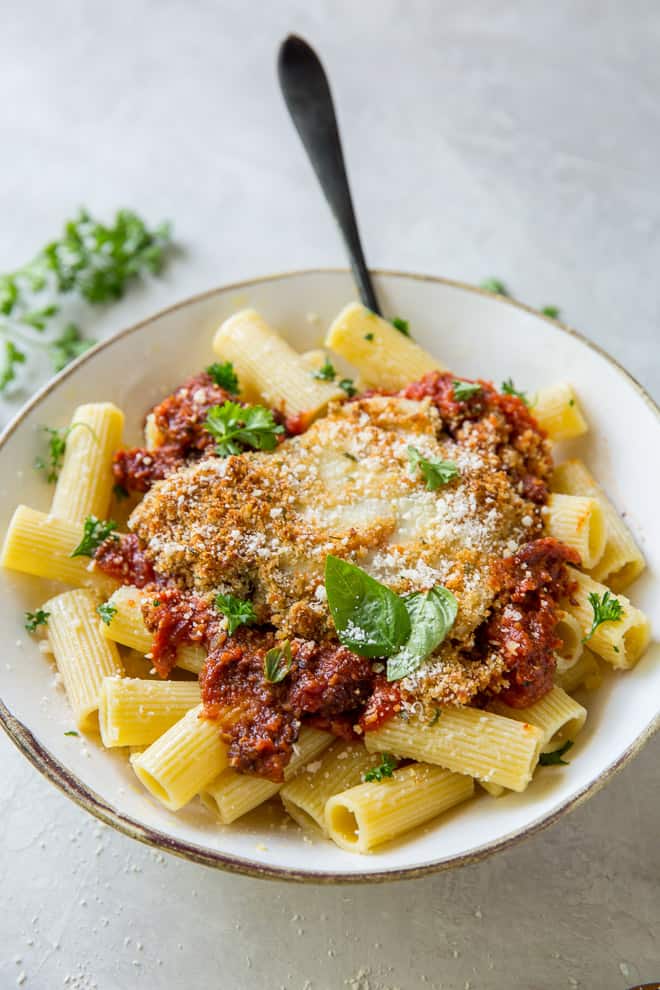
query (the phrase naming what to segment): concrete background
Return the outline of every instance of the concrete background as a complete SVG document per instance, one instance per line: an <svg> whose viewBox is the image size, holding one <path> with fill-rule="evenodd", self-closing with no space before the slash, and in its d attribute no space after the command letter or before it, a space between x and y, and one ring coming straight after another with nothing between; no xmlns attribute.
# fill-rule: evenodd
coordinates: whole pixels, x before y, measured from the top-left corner
<svg viewBox="0 0 660 990"><path fill-rule="evenodd" d="M655 2L591 0L473 0L461 6L447 0L282 0L278 3L186 0L58 0L4 0L0 28L0 271L16 267L52 236L81 202L106 218L119 205L133 206L153 221L169 216L185 249L163 279L131 292L121 304L95 316L92 334L102 336L183 296L223 282L293 267L343 263L341 245L282 106L273 65L277 43L292 30L317 44L333 80L368 257L373 265L429 272L476 282L495 275L530 305L559 304L567 320L607 348L659 398L660 235L660 6ZM62 798L2 737L0 787L0 986L167 990L195 985L296 990L349 990L622 988L659 977L660 865L658 786L660 738L593 800L550 830L489 862L424 880L375 888L295 887L222 875L155 853L109 831ZM1 408L3 420L16 410L38 378L33 375Z"/></svg>

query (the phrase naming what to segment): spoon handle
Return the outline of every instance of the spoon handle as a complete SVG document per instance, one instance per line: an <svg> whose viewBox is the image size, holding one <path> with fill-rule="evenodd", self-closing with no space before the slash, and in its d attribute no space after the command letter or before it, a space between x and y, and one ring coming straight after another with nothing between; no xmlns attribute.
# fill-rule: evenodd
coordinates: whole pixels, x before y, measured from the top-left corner
<svg viewBox="0 0 660 990"><path fill-rule="evenodd" d="M281 45L278 60L278 73L280 85L287 107L319 181L327 201L342 233L362 302L371 310L380 315L380 310L362 249L347 176L338 127L328 80L320 60L312 48L303 39L291 34Z"/></svg>

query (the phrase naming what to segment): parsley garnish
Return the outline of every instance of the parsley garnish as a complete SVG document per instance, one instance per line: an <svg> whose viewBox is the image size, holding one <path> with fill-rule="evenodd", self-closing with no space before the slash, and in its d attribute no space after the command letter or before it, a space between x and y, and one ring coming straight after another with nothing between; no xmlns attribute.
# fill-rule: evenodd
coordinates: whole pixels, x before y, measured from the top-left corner
<svg viewBox="0 0 660 990"><path fill-rule="evenodd" d="M24 625L26 630L31 633L35 632L39 626L48 624L47 623L50 613L42 609L38 609L34 612L25 611Z"/></svg>
<svg viewBox="0 0 660 990"><path fill-rule="evenodd" d="M503 394L518 397L528 408L530 405L527 395L524 391L520 391L516 389L512 379L510 377L501 383L501 390Z"/></svg>
<svg viewBox="0 0 660 990"><path fill-rule="evenodd" d="M117 483L113 487L112 491L116 501L120 502L128 498L129 498L129 492L122 484Z"/></svg>
<svg viewBox="0 0 660 990"><path fill-rule="evenodd" d="M226 401L222 406L218 405L210 407L204 426L216 440L216 453L221 456L238 455L247 448L270 451L277 446L277 436L284 432L284 428L275 423L272 411L262 406L243 406L231 401Z"/></svg>
<svg viewBox="0 0 660 990"><path fill-rule="evenodd" d="M92 339L83 339L80 329L75 323L68 323L60 335L48 347L55 371L60 371L69 363L92 347L96 341Z"/></svg>
<svg viewBox="0 0 660 990"><path fill-rule="evenodd" d="M541 309L542 314L549 317L553 319L559 319L560 311L558 307L550 305L551 306L546 306Z"/></svg>
<svg viewBox="0 0 660 990"><path fill-rule="evenodd" d="M287 639L281 647L275 647L271 649L265 654L263 668L265 680L271 683L278 683L284 680L291 670L292 662L292 655L289 641Z"/></svg>
<svg viewBox="0 0 660 990"><path fill-rule="evenodd" d="M239 626L255 623L257 618L251 601L243 600L231 594L217 593L215 600L215 607L227 618L229 635L232 635Z"/></svg>
<svg viewBox="0 0 660 990"><path fill-rule="evenodd" d="M102 543L111 536L115 539L119 538L115 531L117 528L117 523L112 520L100 520L91 514L85 520L83 530L83 536L79 544L70 555L73 558L79 556L84 556L93 557L95 552Z"/></svg>
<svg viewBox="0 0 660 990"><path fill-rule="evenodd" d="M620 621L624 613L623 607L617 598L611 595L610 591L605 591L601 597L595 591L589 594L588 599L593 611L593 620L592 625L588 633L583 639L583 643L588 642L592 637L600 625L606 622L616 622Z"/></svg>
<svg viewBox="0 0 660 990"><path fill-rule="evenodd" d="M336 376L336 371L333 365L326 356L325 362L318 370L314 371L312 377L318 380L331 382L335 380Z"/></svg>
<svg viewBox="0 0 660 990"><path fill-rule="evenodd" d="M117 607L110 602L106 602L97 606L96 610L105 625L109 626L117 612Z"/></svg>
<svg viewBox="0 0 660 990"><path fill-rule="evenodd" d="M357 389L354 384L352 380L348 378L344 378L339 381L339 386L346 394L350 398L354 397L357 393Z"/></svg>
<svg viewBox="0 0 660 990"><path fill-rule="evenodd" d="M344 451L344 456L350 460L356 463L357 463L358 460L356 456L351 453L347 451Z"/></svg>
<svg viewBox="0 0 660 990"><path fill-rule="evenodd" d="M364 335L364 339L370 342L374 340L374 332L370 332Z"/></svg>
<svg viewBox="0 0 660 990"><path fill-rule="evenodd" d="M490 278L481 283L480 287L485 290L492 293L504 296L509 296L509 292L504 284L501 280L494 278Z"/></svg>
<svg viewBox="0 0 660 990"><path fill-rule="evenodd" d="M16 365L25 363L26 359L25 353L18 349L11 340L5 340L4 345L5 352L4 359L4 364L0 376L0 391L3 391L8 384L16 378Z"/></svg>
<svg viewBox="0 0 660 990"><path fill-rule="evenodd" d="M445 460L429 460L423 457L415 447L408 445L407 452L412 473L419 469L426 483L427 489L433 491L460 476L460 470L454 462Z"/></svg>
<svg viewBox="0 0 660 990"><path fill-rule="evenodd" d="M215 384L224 389L229 393L235 395L239 393L239 382L232 363L228 361L221 363L215 362L206 368L206 371L213 380Z"/></svg>
<svg viewBox="0 0 660 990"><path fill-rule="evenodd" d="M400 317L394 317L391 322L394 327L405 336L410 337L409 325L409 321L406 320Z"/></svg>
<svg viewBox="0 0 660 990"><path fill-rule="evenodd" d="M388 753L381 754L381 760L380 764L366 771L363 776L364 782L381 782L386 778L392 778L393 772L398 766L398 761L395 757Z"/></svg>
<svg viewBox="0 0 660 990"><path fill-rule="evenodd" d="M160 607L161 603L159 599L153 599L151 605L152 603L152 606L157 608Z"/></svg>
<svg viewBox="0 0 660 990"><path fill-rule="evenodd" d="M454 397L456 401L466 401L482 390L482 386L479 384L466 382L454 379L453 384Z"/></svg>
<svg viewBox="0 0 660 990"><path fill-rule="evenodd" d="M569 761L562 760L562 757L572 748L574 744L572 740L566 740L562 746L556 750L546 753L541 753L539 757L539 764L543 766L562 765L569 765Z"/></svg>
<svg viewBox="0 0 660 990"><path fill-rule="evenodd" d="M94 432L88 423L73 423L67 428L58 428L42 427L49 436L48 447L48 461L40 457L36 457L34 466L38 470L43 470L47 472L46 479L48 483L54 483L58 478L65 454L68 437L74 428L81 427L88 429L95 436Z"/></svg>
<svg viewBox="0 0 660 990"><path fill-rule="evenodd" d="M12 273L0 275L0 334L4 335L5 362L0 377L0 391L16 378L16 365L26 362L26 355L12 342L22 326L43 335L62 312L58 296L74 292L91 304L104 303L120 297L131 280L147 271L156 273L161 269L170 240L170 229L164 224L150 231L142 219L132 211L122 210L117 213L113 223L107 226L94 219L87 211L81 210L74 219L66 223L61 237L51 242L29 263ZM58 371L92 345L93 341L83 339L80 328L69 322L45 344ZM50 296L44 305L35 305L34 295L47 292Z"/></svg>
<svg viewBox="0 0 660 990"><path fill-rule="evenodd" d="M79 737L79 733L77 731L73 730L69 730L64 732L64 736L71 737Z"/></svg>

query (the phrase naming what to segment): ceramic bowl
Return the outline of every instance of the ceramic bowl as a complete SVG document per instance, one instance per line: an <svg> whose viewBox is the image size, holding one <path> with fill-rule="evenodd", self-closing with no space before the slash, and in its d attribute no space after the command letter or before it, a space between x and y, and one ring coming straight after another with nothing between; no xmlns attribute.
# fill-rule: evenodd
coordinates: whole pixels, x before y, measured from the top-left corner
<svg viewBox="0 0 660 990"><path fill-rule="evenodd" d="M65 698L54 686L53 670L23 628L23 612L41 604L51 590L38 580L5 571L0 573L0 626L2 630L0 676L0 718L7 732L32 763L76 802L111 825L137 839L204 864L254 875L322 882L384 880L417 875L480 859L547 825L592 794L639 749L657 727L660 695L660 648L655 644L632 672L608 675L601 689L586 696L589 718L566 767L541 769L527 791L495 800L484 794L450 814L367 857L350 854L285 822L274 804L228 827L217 826L198 801L175 815L160 807L138 784L123 753L103 750L98 741L64 735L72 723ZM592 430L557 453L584 457L622 511L645 553L650 567L628 594L659 623L660 519L656 501L660 485L660 413L634 380L607 355L575 333L510 300L442 279L381 271L374 277L384 313L408 318L415 339L460 375L501 381L511 376L519 388L531 390L559 380L570 380L576 388ZM347 271L323 270L276 275L216 289L174 306L98 345L42 390L15 419L0 440L0 531L4 529L17 502L47 510L51 491L32 466L43 436L38 427L66 425L76 404L100 399L115 401L127 414L128 442L138 442L144 412L185 377L210 363L213 329L239 307L254 306L301 351L319 345L329 321L356 293Z"/></svg>

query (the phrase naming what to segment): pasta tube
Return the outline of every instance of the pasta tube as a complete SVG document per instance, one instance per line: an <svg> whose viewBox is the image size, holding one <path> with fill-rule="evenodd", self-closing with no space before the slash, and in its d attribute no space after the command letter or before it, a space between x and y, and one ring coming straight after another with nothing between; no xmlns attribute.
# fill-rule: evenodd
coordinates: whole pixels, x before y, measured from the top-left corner
<svg viewBox="0 0 660 990"><path fill-rule="evenodd" d="M573 739L583 728L587 715L586 709L559 687L555 686L552 690L537 702L523 709L515 709L496 700L489 705L490 710L511 719L531 724L539 728L543 734L542 751L557 748L551 744L551 740Z"/></svg>
<svg viewBox="0 0 660 990"><path fill-rule="evenodd" d="M442 706L437 722L432 725L415 718L404 719L396 717L389 720L376 730L365 733L365 746L372 752L390 752L396 755L443 766L458 773L465 774L519 791L524 790L529 782L538 759L544 735L537 727L475 708L454 708Z"/></svg>
<svg viewBox="0 0 660 990"><path fill-rule="evenodd" d="M250 400L259 399L269 406L280 411L287 417L301 415L306 425L324 412L330 401L346 397L344 391L334 383L315 379L312 371L282 337L269 327L259 314L253 310L243 310L224 322L216 333L213 346L218 355L233 363L244 396Z"/></svg>
<svg viewBox="0 0 660 990"><path fill-rule="evenodd" d="M569 694L583 686L588 690L592 690L600 686L602 679L600 668L597 659L590 650L584 649L583 653L574 665L564 671L557 670L555 677L555 683Z"/></svg>
<svg viewBox="0 0 660 990"><path fill-rule="evenodd" d="M591 573L594 580L605 582L615 591L623 590L642 573L646 565L643 555L637 546L628 528L607 496L581 461L574 459L562 463L555 468L552 479L552 488L555 492L595 498L600 504L606 519L607 537L604 552Z"/></svg>
<svg viewBox="0 0 660 990"><path fill-rule="evenodd" d="M99 704L99 722L102 741L106 747L131 746L146 746L153 742L178 721L192 708L200 704L200 688L197 682L150 680L131 678L106 677L101 684Z"/></svg>
<svg viewBox="0 0 660 990"><path fill-rule="evenodd" d="M588 425L581 409L574 391L571 385L566 383L560 383L539 390L534 401L531 411L538 423L547 433L550 439L556 441L574 438L585 434L588 430Z"/></svg>
<svg viewBox="0 0 660 990"><path fill-rule="evenodd" d="M549 496L544 512L546 529L551 536L573 548L579 553L582 566L585 570L591 570L601 559L605 548L607 536L607 527L604 513L598 501L591 497L554 493Z"/></svg>
<svg viewBox="0 0 660 990"><path fill-rule="evenodd" d="M217 722L203 718L200 704L189 711L159 738L140 754L131 758L131 763L138 778L151 794L170 810L179 810L208 785L227 765L227 747L221 740Z"/></svg>
<svg viewBox="0 0 660 990"><path fill-rule="evenodd" d="M93 560L85 556L71 557L72 552L80 542L82 535L82 527L72 523L21 505L14 512L5 537L0 564L4 567L48 579L61 581L68 584L96 588L100 593L109 593L118 583L96 568Z"/></svg>
<svg viewBox="0 0 660 990"><path fill-rule="evenodd" d="M109 622L103 625L103 633L107 638L148 656L151 650L153 637L144 623L141 608L144 592L132 586L119 586L108 600L111 614ZM178 646L177 653L177 666L196 674L200 672L206 657L206 651L200 646L192 644Z"/></svg>
<svg viewBox="0 0 660 990"><path fill-rule="evenodd" d="M74 412L67 436L65 455L52 500L51 515L82 525L89 514L103 520L108 514L113 486L112 463L113 452L121 445L124 420L123 412L111 403L93 403L79 406Z"/></svg>
<svg viewBox="0 0 660 990"><path fill-rule="evenodd" d="M650 639L650 627L649 620L642 611L634 607L626 597L620 594L616 597L623 611L620 617L615 620L602 621L591 635L595 614L595 610L588 596L595 595L602 602L609 589L576 569L572 569L572 576L577 583L577 588L563 607L577 619L590 647L596 654L618 669L628 669L636 663L645 651Z"/></svg>
<svg viewBox="0 0 660 990"><path fill-rule="evenodd" d="M556 652L556 671L563 673L577 663L583 651L583 634L579 623L575 617L567 612L563 611L555 628L556 635L562 640L562 645Z"/></svg>
<svg viewBox="0 0 660 990"><path fill-rule="evenodd" d="M81 589L60 594L44 604L44 609L48 614L48 636L63 683L79 729L85 732L97 730L99 726L98 718L99 696L104 678L123 674L122 665L116 645L105 640L100 631L101 621L96 611L97 600L91 591Z"/></svg>
<svg viewBox="0 0 660 990"><path fill-rule="evenodd" d="M335 843L346 850L363 853L371 852L375 847L407 832L472 796L474 792L474 783L471 778L437 767L419 764L413 764L393 772L392 777L378 782L361 784L328 798L325 809L326 833Z"/></svg>
<svg viewBox="0 0 660 990"><path fill-rule="evenodd" d="M283 785L265 779L244 775L228 767L200 795L203 802L217 817L222 824L229 824L249 812L281 790ZM333 737L328 733L309 727L302 727L291 759L284 772L285 780L290 780L332 743Z"/></svg>
<svg viewBox="0 0 660 990"><path fill-rule="evenodd" d="M328 799L332 796L353 787L362 782L364 773L379 763L380 756L367 751L362 743L344 742L339 741L334 743L326 752L320 761L308 767L282 788L280 796L287 813L302 827L314 826L325 830L325 806Z"/></svg>
<svg viewBox="0 0 660 990"><path fill-rule="evenodd" d="M434 370L444 370L438 361L389 323L358 303L351 303L342 310L329 329L325 344L359 370L362 382L367 387L379 387L385 390L396 390Z"/></svg>

